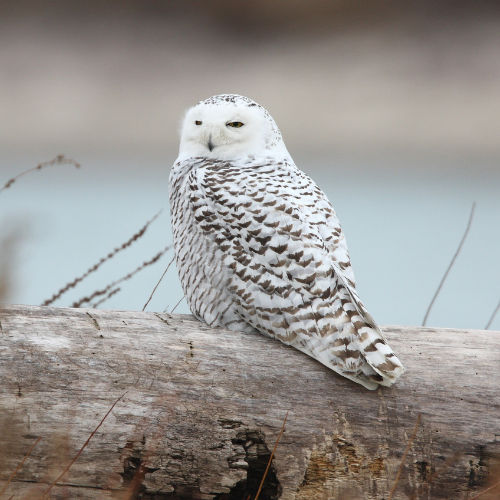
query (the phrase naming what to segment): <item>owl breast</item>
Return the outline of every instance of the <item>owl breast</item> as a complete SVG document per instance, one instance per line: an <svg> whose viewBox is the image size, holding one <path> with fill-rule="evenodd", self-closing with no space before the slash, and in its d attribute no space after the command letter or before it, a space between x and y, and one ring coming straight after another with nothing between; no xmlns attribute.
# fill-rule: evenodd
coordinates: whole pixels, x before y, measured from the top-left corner
<svg viewBox="0 0 500 500"><path fill-rule="evenodd" d="M241 319L228 292L228 286L231 279L223 263L224 256L219 246L207 234L206 225L202 230L202 223L209 221L210 207L203 208L204 201L201 193L196 193L193 189L193 176L198 168L202 168L206 163L204 159L191 160L176 163L171 170L169 182L169 194L175 255L179 278L188 304L192 313L199 319L211 326L222 326L241 331L254 331L253 327ZM194 211L193 203L196 203L198 214ZM200 208L204 219L200 221Z"/></svg>

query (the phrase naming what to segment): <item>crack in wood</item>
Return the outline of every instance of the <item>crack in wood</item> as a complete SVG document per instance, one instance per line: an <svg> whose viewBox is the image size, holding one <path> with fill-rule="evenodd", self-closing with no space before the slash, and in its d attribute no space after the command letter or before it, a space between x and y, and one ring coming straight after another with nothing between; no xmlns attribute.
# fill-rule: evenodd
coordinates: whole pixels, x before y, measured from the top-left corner
<svg viewBox="0 0 500 500"><path fill-rule="evenodd" d="M155 316L162 322L169 326L170 326L170 324L168 320L164 318L161 314L157 313L154 313L154 317Z"/></svg>
<svg viewBox="0 0 500 500"><path fill-rule="evenodd" d="M86 312L86 315L92 320L93 324L97 330L101 330L100 326L95 317L93 316L88 312Z"/></svg>

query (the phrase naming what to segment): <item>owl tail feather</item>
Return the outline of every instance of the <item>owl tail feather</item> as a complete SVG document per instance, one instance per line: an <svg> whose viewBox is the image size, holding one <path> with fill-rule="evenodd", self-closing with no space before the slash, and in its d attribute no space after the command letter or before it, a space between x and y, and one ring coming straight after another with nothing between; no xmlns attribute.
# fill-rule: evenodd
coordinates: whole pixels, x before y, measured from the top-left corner
<svg viewBox="0 0 500 500"><path fill-rule="evenodd" d="M379 328L375 325L367 324L358 330L359 348L366 362L362 367L363 374L380 385L385 386L390 386L403 374L405 370L401 362L397 357L388 344Z"/></svg>
<svg viewBox="0 0 500 500"><path fill-rule="evenodd" d="M360 299L355 289L347 283L343 275L339 273L343 286L350 298L357 314L350 315L350 320L345 324L340 335L345 338L350 338L356 345L365 361L360 367L362 373L355 373L354 378L345 376L363 385L369 389L376 389L379 385L386 386L391 386L406 370L389 345L380 329Z"/></svg>
<svg viewBox="0 0 500 500"><path fill-rule="evenodd" d="M381 386L391 386L404 371L404 367L388 345L378 327L366 323L357 332L353 323L347 322L341 332L330 338L318 337L311 337L290 343L296 348L307 354L339 374L361 385L370 390L374 390ZM344 341L338 341L341 339L349 339Z"/></svg>

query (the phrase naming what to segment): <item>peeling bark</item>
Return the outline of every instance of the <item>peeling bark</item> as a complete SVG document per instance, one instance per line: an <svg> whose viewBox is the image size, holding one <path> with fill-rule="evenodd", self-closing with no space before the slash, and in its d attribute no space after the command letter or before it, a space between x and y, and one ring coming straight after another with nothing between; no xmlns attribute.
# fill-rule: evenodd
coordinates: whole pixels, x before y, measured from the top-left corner
<svg viewBox="0 0 500 500"><path fill-rule="evenodd" d="M263 336L211 329L187 316L147 313L22 306L7 306L0 310L2 329L0 333L0 490L37 437L43 437L5 492L6 498L39 498L72 459L116 399L126 392L71 468L51 492L50 498L118 498L229 500L254 496L287 410L288 420L260 499L387 499L419 413L422 420L407 455L394 498L436 499L465 498L500 480L500 393L498 389L500 332L421 328L384 327L389 342L408 369L397 386L372 392L350 382L299 352Z"/></svg>

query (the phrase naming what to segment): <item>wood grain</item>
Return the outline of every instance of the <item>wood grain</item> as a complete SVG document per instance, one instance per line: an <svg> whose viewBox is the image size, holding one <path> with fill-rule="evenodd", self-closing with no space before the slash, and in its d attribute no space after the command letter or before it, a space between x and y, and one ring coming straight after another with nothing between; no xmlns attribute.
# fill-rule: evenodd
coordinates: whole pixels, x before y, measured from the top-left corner
<svg viewBox="0 0 500 500"><path fill-rule="evenodd" d="M125 312L24 306L5 306L0 311L0 489L38 437L42 438L6 490L4 498L38 498L66 467L118 397L125 394L70 469L50 492L50 498L126 498L239 499L254 496L287 410L289 415L260 499L387 499L419 413L421 420L408 451L393 499L468 499L500 479L500 332L406 327L384 327L389 342L408 369L394 388L369 391L343 378L299 352L263 336L211 329L188 316L129 311Z"/></svg>

